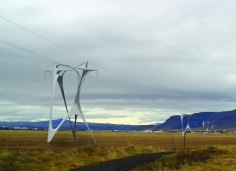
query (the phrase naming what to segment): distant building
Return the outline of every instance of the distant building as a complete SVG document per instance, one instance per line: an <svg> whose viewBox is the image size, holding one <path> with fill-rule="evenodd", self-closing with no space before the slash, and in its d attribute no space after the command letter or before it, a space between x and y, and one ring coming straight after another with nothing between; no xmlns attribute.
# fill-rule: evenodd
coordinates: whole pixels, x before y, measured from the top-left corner
<svg viewBox="0 0 236 171"><path fill-rule="evenodd" d="M0 130L9 130L9 127L7 126L0 126Z"/></svg>
<svg viewBox="0 0 236 171"><path fill-rule="evenodd" d="M154 131L151 130L144 130L141 132L150 133Z"/></svg>
<svg viewBox="0 0 236 171"><path fill-rule="evenodd" d="M26 127L13 127L14 130L28 130L30 128Z"/></svg>
<svg viewBox="0 0 236 171"><path fill-rule="evenodd" d="M165 131L161 130L157 130L152 132L159 133L163 133Z"/></svg>

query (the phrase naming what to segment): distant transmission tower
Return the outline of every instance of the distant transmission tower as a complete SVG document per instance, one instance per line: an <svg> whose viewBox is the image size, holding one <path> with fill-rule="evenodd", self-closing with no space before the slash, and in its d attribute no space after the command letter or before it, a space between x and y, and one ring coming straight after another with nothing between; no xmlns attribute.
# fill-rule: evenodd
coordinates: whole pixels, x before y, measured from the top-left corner
<svg viewBox="0 0 236 171"><path fill-rule="evenodd" d="M49 122L48 137L47 142L51 142L52 139L63 123L68 119L69 119L70 124L74 141L76 138L76 121L78 116L81 117L90 132L93 139L95 143L97 143L96 142L92 134L83 114L80 105L80 93L82 85L83 82L89 72L97 70L95 69L89 69L88 66L88 62L85 63L79 66L73 66L61 64L55 64L54 69L53 71L45 71L51 73L52 79L52 85L51 100L51 104ZM78 86L77 91L74 102L70 110L68 110L65 95L63 81L64 74L69 71L72 71L76 73L78 77ZM60 88L60 90L62 94L63 99L66 110L66 114L62 120L58 125L56 128L53 128L52 122L52 118L53 104L55 88L56 84L58 84ZM70 119L72 115L75 118L74 123L74 129L73 127Z"/></svg>
<svg viewBox="0 0 236 171"><path fill-rule="evenodd" d="M185 129L185 132L188 131L192 132L189 124L191 116L192 115L187 115L188 117L188 122Z"/></svg>
<svg viewBox="0 0 236 171"><path fill-rule="evenodd" d="M202 123L203 129L203 134L206 135L204 134L208 133L208 124L211 122L207 122L203 121Z"/></svg>
<svg viewBox="0 0 236 171"><path fill-rule="evenodd" d="M189 124L191 116L192 115L186 114L182 114L181 116L180 114L181 120L182 129L183 143L183 150L185 154L186 144L186 137L187 131L190 131L191 133L191 129ZM183 127L184 123L183 125L184 116L188 116L188 122L185 129L183 129Z"/></svg>
<svg viewBox="0 0 236 171"><path fill-rule="evenodd" d="M186 114L181 114L180 116L181 120L182 132L182 136L184 136L186 132L186 131L190 131L191 133L191 129L189 124L191 116L192 115ZM188 116L188 121L186 126L184 130L184 123L183 123L185 115L186 116Z"/></svg>
<svg viewBox="0 0 236 171"><path fill-rule="evenodd" d="M185 115L181 114L180 116L181 120L182 132L182 136L184 136L183 123L183 116Z"/></svg>
<svg viewBox="0 0 236 171"><path fill-rule="evenodd" d="M205 121L202 122L203 129L203 131L202 129L204 136L205 134Z"/></svg>

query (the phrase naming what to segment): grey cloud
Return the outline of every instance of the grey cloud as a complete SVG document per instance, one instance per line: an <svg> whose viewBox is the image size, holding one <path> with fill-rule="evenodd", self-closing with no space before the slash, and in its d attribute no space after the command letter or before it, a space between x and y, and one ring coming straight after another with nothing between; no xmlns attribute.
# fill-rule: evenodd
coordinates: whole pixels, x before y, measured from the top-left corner
<svg viewBox="0 0 236 171"><path fill-rule="evenodd" d="M91 73L85 81L82 89L81 98L82 108L85 110L98 107L103 109L112 110L130 109L135 112L140 111L140 113L147 112L147 116L137 116L143 120L147 121L156 120L162 120L170 115L183 112L214 111L233 109L235 105L236 80L235 69L235 29L236 25L234 21L236 14L234 10L235 1L220 2L216 0L213 5L210 1L193 1L189 2L183 1L178 2L168 1L144 1L140 0L135 2L125 1L114 2L104 0L99 2L93 1L73 1L69 3L65 1L55 2L38 1L34 2L24 0L20 3L15 4L10 1L1 3L2 15L51 40L78 54L78 56L66 52L18 28L11 24L1 20L0 38L9 41L60 62L73 65L77 65L86 60L91 60L90 66L99 69L98 79L95 73ZM50 106L50 96L51 82L50 77L44 81L44 71L52 68L53 64L46 60L11 48L0 43L0 101L10 101L20 106L40 106L44 108ZM67 76L66 97L72 104L76 87L72 82L76 79L72 76ZM55 97L55 105L59 106L62 104L60 92L57 91ZM43 109L39 109L43 113L41 117L46 118L48 113ZM27 115L28 119L41 118L34 115ZM24 115L24 111L16 116L20 119ZM2 111L0 118L6 118ZM111 114L114 118L120 115ZM25 113L33 111L25 109ZM96 117L95 112L90 118ZM104 119L109 115L104 113ZM4 108L5 113L10 109ZM17 113L17 109L11 113Z"/></svg>
<svg viewBox="0 0 236 171"><path fill-rule="evenodd" d="M99 119L104 118L125 118L128 116L122 115L117 115L110 113L112 114L101 113L103 114L86 114L86 118L90 119L90 118L94 119L98 119L99 117ZM85 111L84 111L85 113L87 112Z"/></svg>

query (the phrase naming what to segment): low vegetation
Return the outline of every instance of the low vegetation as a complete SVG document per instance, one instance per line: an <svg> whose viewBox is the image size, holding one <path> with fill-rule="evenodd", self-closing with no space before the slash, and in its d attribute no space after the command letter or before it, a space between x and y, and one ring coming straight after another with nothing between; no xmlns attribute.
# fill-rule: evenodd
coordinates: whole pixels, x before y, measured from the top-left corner
<svg viewBox="0 0 236 171"><path fill-rule="evenodd" d="M207 147L209 148L198 149L194 149L187 151L179 151L174 154L162 157L162 158L157 160L153 162L147 163L143 165L137 166L136 167L131 170L133 171L153 171L172 170L184 170L184 166L190 166L197 165L200 163L203 165L205 163L210 159L217 155L220 155L227 154L227 150L220 149L215 147ZM192 169L190 170L194 170L196 169Z"/></svg>
<svg viewBox="0 0 236 171"><path fill-rule="evenodd" d="M94 134L98 144L94 144L93 141L88 132L78 132L78 134L76 142L73 141L70 131L59 131L58 133L50 144L46 143L47 135L47 131L26 131L0 130L0 170L8 171L35 170L47 170L52 171L57 170L61 170L61 171L101 162L133 155L154 152L161 152L165 151L176 150L176 153L172 155L166 156L160 160L134 168L134 170L184 170L182 169L196 171L192 168L212 168L220 167L219 164L215 165L211 165L210 163L219 162L222 167L227 167L227 163L231 162L230 168L234 168L236 171L236 157L234 157L236 150L236 135L214 134L205 135L194 133L187 135L187 148L185 153L182 152L182 138L180 133L133 133L111 132L95 132ZM223 161L218 158L223 156Z"/></svg>

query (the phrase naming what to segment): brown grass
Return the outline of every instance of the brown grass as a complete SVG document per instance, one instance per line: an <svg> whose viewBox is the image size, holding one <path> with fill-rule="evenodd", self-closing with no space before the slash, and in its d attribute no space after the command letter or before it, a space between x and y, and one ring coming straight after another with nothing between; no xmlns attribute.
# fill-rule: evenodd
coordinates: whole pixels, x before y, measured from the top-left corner
<svg viewBox="0 0 236 171"><path fill-rule="evenodd" d="M223 151L222 153L214 154L209 158L211 159L206 160L204 163L198 162L190 164L186 164L182 166L180 170L187 171L191 170L192 171L223 171L221 170L230 171L235 171L236 169L236 146L234 145L220 145L215 147L218 148L216 149Z"/></svg>
<svg viewBox="0 0 236 171"><path fill-rule="evenodd" d="M210 158L213 158L213 156L218 155L227 154L227 150L224 150L213 147L207 147L209 148L197 149L193 149L190 151L179 151L174 154L162 157L161 159L157 159L156 161L137 166L132 169L132 171L153 171L172 170L182 170L184 169L183 165L184 165L186 169L186 166L191 166L197 164L195 163L199 163L203 164L207 162Z"/></svg>
<svg viewBox="0 0 236 171"><path fill-rule="evenodd" d="M182 138L180 133L133 133L111 132L93 132L97 142L95 146L88 132L78 132L78 138L74 144L74 142L70 131L59 131L58 133L50 144L46 143L47 135L47 131L26 131L0 130L0 170L47 170L51 171L58 170L67 170L78 167L91 164L132 155L151 152L169 151L172 147L171 138L174 137L174 147L179 151L182 147ZM209 146L229 147L236 150L236 135L216 134L210 134L205 136L201 134L192 133L187 135L186 144L187 146L187 150L206 148ZM199 162L194 162L193 164L184 165L183 168L187 168ZM229 161L233 158L228 157ZM236 166L236 161L234 165Z"/></svg>

